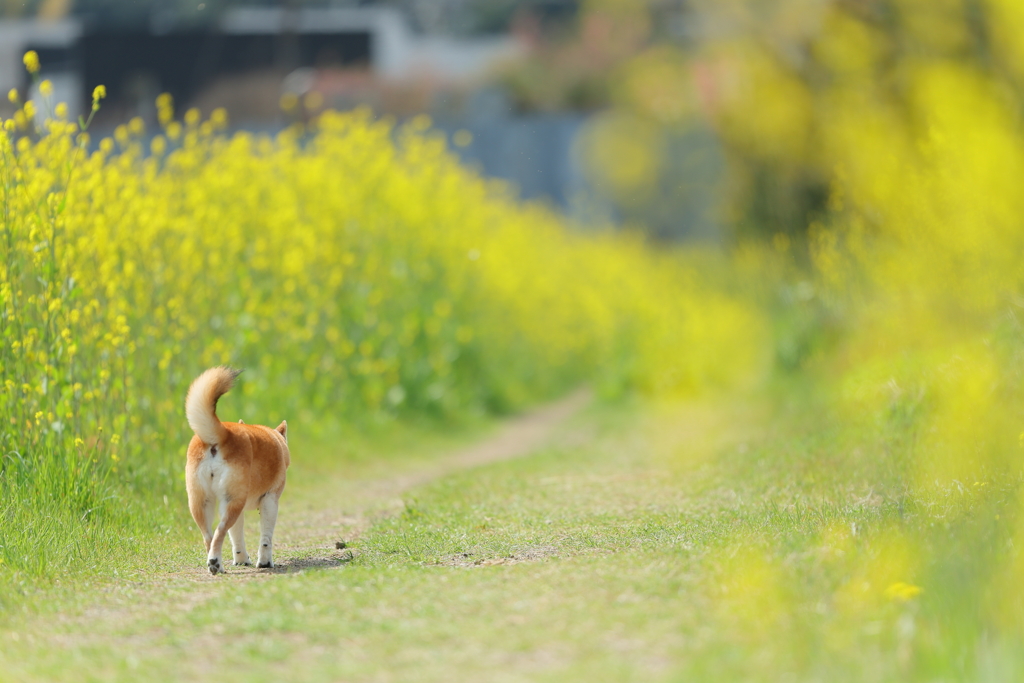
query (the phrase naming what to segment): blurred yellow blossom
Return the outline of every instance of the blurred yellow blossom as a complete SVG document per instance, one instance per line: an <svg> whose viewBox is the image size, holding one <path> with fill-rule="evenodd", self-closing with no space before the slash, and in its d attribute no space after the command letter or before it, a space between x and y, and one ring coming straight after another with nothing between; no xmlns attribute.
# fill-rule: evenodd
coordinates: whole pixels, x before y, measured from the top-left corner
<svg viewBox="0 0 1024 683"><path fill-rule="evenodd" d="M303 99L303 103L306 110L312 112L320 109L324 103L324 96L320 91L314 90L306 94Z"/></svg>
<svg viewBox="0 0 1024 683"><path fill-rule="evenodd" d="M902 582L896 582L887 587L885 593L889 599L906 602L921 594L923 590L918 586Z"/></svg>
<svg viewBox="0 0 1024 683"><path fill-rule="evenodd" d="M40 61L38 55L33 49L25 53L23 57L23 62L28 72L33 74L38 72L40 69Z"/></svg>
<svg viewBox="0 0 1024 683"><path fill-rule="evenodd" d="M294 110L298 104L298 96L293 93L286 93L281 96L279 104L281 109L287 112Z"/></svg>
<svg viewBox="0 0 1024 683"><path fill-rule="evenodd" d="M222 129L228 124L228 115L227 110L222 107L213 110L210 115L210 123L217 129Z"/></svg>

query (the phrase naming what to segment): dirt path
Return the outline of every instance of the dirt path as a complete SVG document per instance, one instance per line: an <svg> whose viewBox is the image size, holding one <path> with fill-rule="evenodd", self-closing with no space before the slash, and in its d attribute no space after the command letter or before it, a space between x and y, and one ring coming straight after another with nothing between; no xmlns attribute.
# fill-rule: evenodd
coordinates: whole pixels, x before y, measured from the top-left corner
<svg viewBox="0 0 1024 683"><path fill-rule="evenodd" d="M353 558L353 552L346 547L336 547L339 542L349 543L360 536L374 521L403 509L402 493L456 472L529 455L548 444L564 442L577 443L590 437L584 429L566 427L569 420L591 402L592 396L588 390L580 390L566 397L508 421L492 437L472 446L384 478L340 483L335 497L321 500L282 500L282 511L275 540L275 560L278 566L271 570L229 566L226 576L241 579L254 579L316 567L338 566ZM217 581L203 567L186 569L181 573L195 581ZM247 521L246 539L258 538L254 518Z"/></svg>
<svg viewBox="0 0 1024 683"><path fill-rule="evenodd" d="M202 548L197 537L195 566L152 572L98 588L101 597L76 616L65 615L59 618L68 629L62 634L43 629L47 640L64 647L82 647L105 640L103 624L124 624L159 611L170 614L184 614L218 597L224 588L245 581L257 581L314 568L340 567L353 558L352 549L335 547L340 540L353 541L376 520L404 509L401 497L407 491L456 472L528 455L549 444L578 443L591 437L585 429L568 423L592 400L590 392L583 390L506 422L488 439L465 449L420 463L387 478L330 481L325 488L338 491L331 497L312 499L306 495L283 501L275 543L275 569L229 566L226 572L214 577L199 563ZM247 519L246 536L250 547L257 536L257 518ZM153 647L151 634L138 636L138 647Z"/></svg>

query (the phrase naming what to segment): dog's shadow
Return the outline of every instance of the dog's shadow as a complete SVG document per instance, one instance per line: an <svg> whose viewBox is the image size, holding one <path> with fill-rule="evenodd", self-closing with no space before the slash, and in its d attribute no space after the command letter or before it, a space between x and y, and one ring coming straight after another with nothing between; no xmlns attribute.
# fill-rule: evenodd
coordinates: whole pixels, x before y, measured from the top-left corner
<svg viewBox="0 0 1024 683"><path fill-rule="evenodd" d="M318 570L342 567L354 561L354 554L350 551L332 553L325 555L289 557L280 559L273 568L252 568L258 574L283 574L294 573L306 570Z"/></svg>
<svg viewBox="0 0 1024 683"><path fill-rule="evenodd" d="M253 565L229 565L221 576L253 579L283 574L294 574L309 570L319 571L340 568L352 562L356 556L352 550L346 550L339 552L333 552L325 551L321 553L307 551L306 554L300 554L293 556L288 556L284 552L272 568L260 568ZM206 573L205 569L197 574L208 579L212 578Z"/></svg>

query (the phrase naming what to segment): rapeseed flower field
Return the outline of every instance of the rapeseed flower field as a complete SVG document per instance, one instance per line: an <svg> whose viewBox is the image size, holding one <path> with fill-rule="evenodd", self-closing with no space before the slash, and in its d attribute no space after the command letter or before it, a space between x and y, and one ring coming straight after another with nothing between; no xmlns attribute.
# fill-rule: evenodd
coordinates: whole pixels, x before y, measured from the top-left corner
<svg viewBox="0 0 1024 683"><path fill-rule="evenodd" d="M683 46L657 41L622 66L616 80L618 98L592 136L596 155L618 148L631 159L632 174L609 175L606 185L613 194L636 195L639 185L665 186L673 166L661 156L672 136L693 128L711 128L731 166L724 182L734 278L755 283L751 298L772 322L776 370L822 388L818 398L867 430L883 425L913 435L913 489L941 489L953 483L1019 475L1021 455L1017 441L1024 409L1021 391L1021 270L1023 195L1016 189L1024 164L1024 131L1021 126L1024 55L1015 37L1024 20L1020 4L1009 0L923 4L912 0L886 0L855 8L842 3L750 2L696 2L695 25L713 27ZM612 17L622 32L653 31L649 4L596 3L594 11Z"/></svg>
<svg viewBox="0 0 1024 683"><path fill-rule="evenodd" d="M638 238L574 228L546 208L519 204L503 187L460 166L423 116L399 128L364 111L325 113L307 128L294 126L275 136L225 133L227 113L217 109L204 121L195 109L176 120L169 95L157 100L163 130L150 135L139 118L117 128L112 138L90 141L86 121L69 122L63 107L44 98L25 102L0 135L4 213L0 286L0 443L3 454L3 517L8 528L32 529L19 542L9 537L0 552L7 567L74 562L75 551L53 559L35 551L54 535L116 511L128 485L166 493L179 484L180 451L188 436L180 405L189 381L206 366L228 363L248 370L240 390L241 414L315 425L416 414L446 418L514 409L587 381L609 396L627 390L680 394L740 380L762 361L756 340L765 323L753 308L702 285L696 271L675 257L657 255ZM93 94L95 112L106 92L100 85ZM24 60L31 73L39 69L32 52Z"/></svg>

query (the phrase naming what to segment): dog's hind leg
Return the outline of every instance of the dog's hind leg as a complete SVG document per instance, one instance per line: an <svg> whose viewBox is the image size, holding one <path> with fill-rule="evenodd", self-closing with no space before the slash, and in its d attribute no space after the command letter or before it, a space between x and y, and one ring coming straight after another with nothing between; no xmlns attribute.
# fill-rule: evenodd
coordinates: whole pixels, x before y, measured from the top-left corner
<svg viewBox="0 0 1024 683"><path fill-rule="evenodd" d="M252 564L246 550L244 536L244 513L239 515L235 524L229 528L228 532L231 542L233 554L233 564L251 566Z"/></svg>
<svg viewBox="0 0 1024 683"><path fill-rule="evenodd" d="M209 552L213 536L211 529L211 525L214 512L214 507L213 500L209 499L201 492L195 492L189 491L189 508L195 522L199 528L203 536L206 549L209 554Z"/></svg>
<svg viewBox="0 0 1024 683"><path fill-rule="evenodd" d="M222 514L220 522L214 533L208 555L208 568L212 575L224 570L221 558L223 544L228 531L238 522L243 512L245 500L241 499L228 501L222 505Z"/></svg>
<svg viewBox="0 0 1024 683"><path fill-rule="evenodd" d="M283 488L276 491L272 491L263 497L259 507L260 515L261 535L257 566L261 568L275 567L272 557L274 531L278 510L279 499Z"/></svg>

